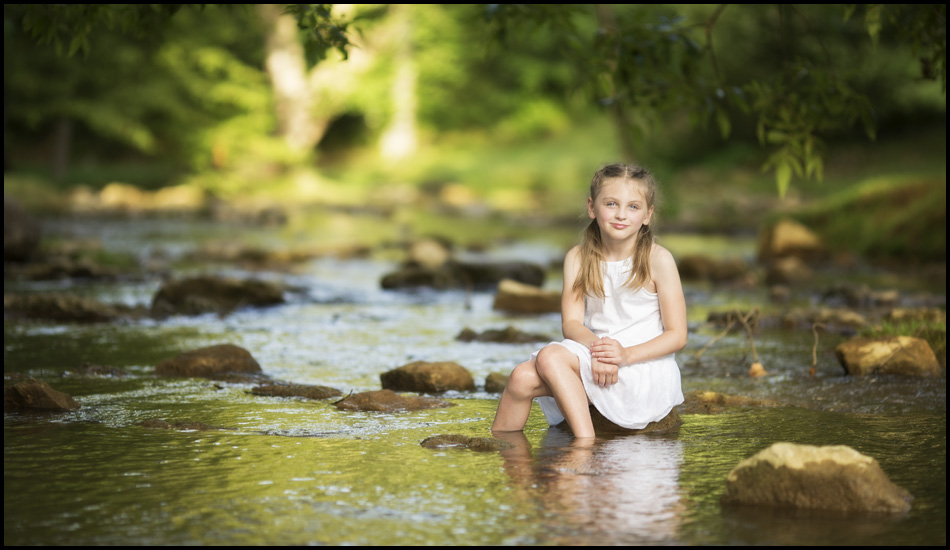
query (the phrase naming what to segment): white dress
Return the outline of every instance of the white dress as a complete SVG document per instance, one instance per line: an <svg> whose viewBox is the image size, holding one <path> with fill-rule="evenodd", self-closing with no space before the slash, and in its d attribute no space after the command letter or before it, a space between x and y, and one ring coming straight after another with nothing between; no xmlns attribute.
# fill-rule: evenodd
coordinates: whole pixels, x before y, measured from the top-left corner
<svg viewBox="0 0 950 550"><path fill-rule="evenodd" d="M673 354L652 360L620 367L618 383L605 387L599 386L593 381L590 350L578 342L569 339L552 343L564 346L579 358L581 377L589 400L603 416L619 426L631 429L641 429L651 422L661 420L684 400L679 369ZM648 341L660 335L664 330L659 308L658 295L641 288L633 290L625 286L633 263L629 260L603 263L605 299L587 296L585 300L585 325L598 337L608 337L618 340L622 346L627 347ZM553 397L539 397L537 400L550 426L560 424L564 418Z"/></svg>

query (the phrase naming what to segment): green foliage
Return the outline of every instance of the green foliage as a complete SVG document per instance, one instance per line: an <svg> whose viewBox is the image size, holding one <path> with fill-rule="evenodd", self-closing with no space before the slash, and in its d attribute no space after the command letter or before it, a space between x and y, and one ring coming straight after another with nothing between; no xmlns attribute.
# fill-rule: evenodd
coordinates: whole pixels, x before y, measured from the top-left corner
<svg viewBox="0 0 950 550"><path fill-rule="evenodd" d="M946 181L945 176L893 176L874 178L825 199L796 213L794 216L822 235L830 245L868 257L883 260L935 262L946 261Z"/></svg>
<svg viewBox="0 0 950 550"><path fill-rule="evenodd" d="M849 17L856 9L813 5L683 6L631 6L523 5L492 5L488 14L497 26L495 36L507 45L526 28L547 26L562 35L561 50L594 98L611 112L626 144L628 158L637 157L633 138L651 135L673 114L687 112L695 125L702 127L714 120L721 136L727 139L743 116L752 115L759 142L771 151L762 169L774 171L779 195L784 197L793 178L823 178L824 136L836 135L859 123L869 138L875 138L878 113L873 108L881 90L862 71L868 57L884 52L901 51L904 66L913 62L912 52L920 57L925 78L936 78L945 84L945 7L868 5L863 24Z"/></svg>

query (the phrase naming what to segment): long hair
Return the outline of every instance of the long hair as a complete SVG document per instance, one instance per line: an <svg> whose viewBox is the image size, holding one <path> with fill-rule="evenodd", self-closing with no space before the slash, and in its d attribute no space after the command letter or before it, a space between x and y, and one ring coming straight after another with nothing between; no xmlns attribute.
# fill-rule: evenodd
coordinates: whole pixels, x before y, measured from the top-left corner
<svg viewBox="0 0 950 550"><path fill-rule="evenodd" d="M582 234L580 253L580 269L572 290L584 296L593 296L604 299L605 295L603 286L602 263L604 259L602 238L596 218L588 226ZM595 173L590 183L590 198L594 201L606 182L615 180L632 181L639 185L646 201L647 208L653 208L656 200L656 181L646 169L635 165L619 164L612 164L602 168ZM635 290L641 287L651 279L650 260L654 237L651 227L656 215L655 207L650 224L641 226L637 235L635 246L632 256L632 269L625 286Z"/></svg>

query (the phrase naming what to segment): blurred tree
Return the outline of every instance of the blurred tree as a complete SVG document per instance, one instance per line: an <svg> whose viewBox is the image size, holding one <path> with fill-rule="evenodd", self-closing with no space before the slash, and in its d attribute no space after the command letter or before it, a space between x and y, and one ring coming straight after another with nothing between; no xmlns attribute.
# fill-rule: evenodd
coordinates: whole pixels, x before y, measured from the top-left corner
<svg viewBox="0 0 950 550"><path fill-rule="evenodd" d="M524 37L541 26L554 30L561 38L561 50L595 101L609 109L628 158L635 158L636 140L672 113L688 112L695 123L703 126L714 120L723 139L731 135L734 120L745 114L754 117L758 141L772 148L764 168L774 170L779 194L784 196L793 176L822 178L822 136L861 123L868 137L875 138L876 114L871 97L881 98L881 89L859 87L867 82L867 59L896 50L918 56L920 79L938 79L945 96L946 5L867 5L860 8L844 5L615 5L489 4L484 7L496 39L508 52L524 46Z"/></svg>

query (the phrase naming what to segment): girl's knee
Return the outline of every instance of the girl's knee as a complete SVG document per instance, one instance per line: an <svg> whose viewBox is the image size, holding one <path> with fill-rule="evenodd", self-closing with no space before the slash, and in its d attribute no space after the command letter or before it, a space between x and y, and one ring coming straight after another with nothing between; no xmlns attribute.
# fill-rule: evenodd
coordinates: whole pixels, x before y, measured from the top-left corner
<svg viewBox="0 0 950 550"><path fill-rule="evenodd" d="M517 365L509 377L505 390L518 395L523 395L534 394L543 383L537 371L534 360Z"/></svg>
<svg viewBox="0 0 950 550"><path fill-rule="evenodd" d="M544 348L538 353L536 361L537 365L536 371L542 379L558 370L566 366L565 356L563 352L564 348L558 345L549 345Z"/></svg>

